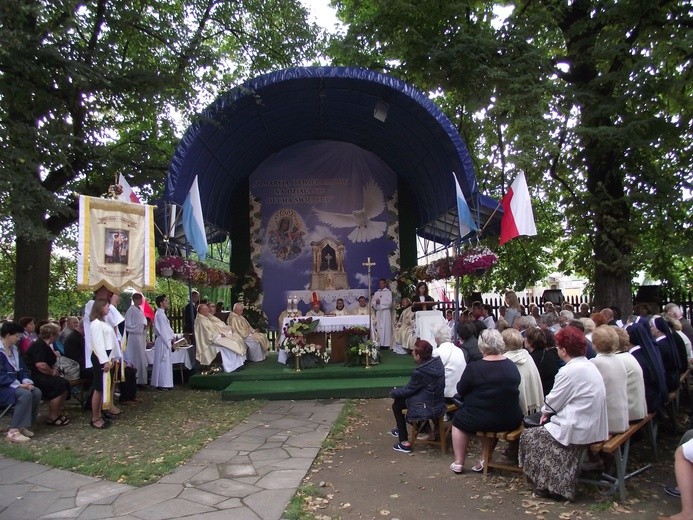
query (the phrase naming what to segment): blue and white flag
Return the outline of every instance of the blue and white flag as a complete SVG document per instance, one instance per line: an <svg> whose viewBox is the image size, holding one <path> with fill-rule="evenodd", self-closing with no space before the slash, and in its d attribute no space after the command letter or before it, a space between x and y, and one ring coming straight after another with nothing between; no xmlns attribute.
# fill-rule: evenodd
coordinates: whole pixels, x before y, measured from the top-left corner
<svg viewBox="0 0 693 520"><path fill-rule="evenodd" d="M471 214L470 209L466 201L456 176L453 172L453 175L455 183L458 214L458 218L460 237L461 240L473 231L477 231L478 227L475 222Z"/></svg>
<svg viewBox="0 0 693 520"><path fill-rule="evenodd" d="M208 246L206 236L198 185L198 180L196 175L183 206L182 219L182 223L188 243L191 244L201 260L205 260Z"/></svg>

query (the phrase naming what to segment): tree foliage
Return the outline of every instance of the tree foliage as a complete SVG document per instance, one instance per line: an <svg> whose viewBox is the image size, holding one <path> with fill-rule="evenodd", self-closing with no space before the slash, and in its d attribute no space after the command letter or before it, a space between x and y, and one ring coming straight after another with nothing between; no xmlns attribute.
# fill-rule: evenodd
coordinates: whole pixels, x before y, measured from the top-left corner
<svg viewBox="0 0 693 520"><path fill-rule="evenodd" d="M47 281L52 240L76 218L76 193L100 196L121 172L134 185L161 185L183 125L220 91L251 75L299 63L316 55L320 38L318 29L306 22L306 11L297 0L251 0L233 3L222 0L95 0L86 2L37 0L6 0L0 4L0 221L6 239L17 238L16 307L23 313L45 315L48 301Z"/></svg>
<svg viewBox="0 0 693 520"><path fill-rule="evenodd" d="M337 0L338 15L349 27L346 33L335 38L330 48L338 63L363 65L397 75L432 93L466 140L475 162L481 190L498 197L521 170L526 176L533 196L539 236L533 239L519 238L500 249L502 267L488 284L517 287L537 279L557 262L562 271L587 276L593 284L597 305L617 304L628 309L633 275L641 271L679 288L693 284L691 201L692 134L691 59L693 16L688 2L681 0L654 2L599 0L503 2L507 16L501 15L501 3L479 0L440 2L388 0Z"/></svg>

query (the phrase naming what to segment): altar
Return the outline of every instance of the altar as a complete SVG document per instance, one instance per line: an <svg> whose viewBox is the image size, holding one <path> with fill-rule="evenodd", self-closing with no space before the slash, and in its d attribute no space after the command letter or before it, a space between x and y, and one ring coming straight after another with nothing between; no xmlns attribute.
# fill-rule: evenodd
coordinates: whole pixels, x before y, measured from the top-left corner
<svg viewBox="0 0 693 520"><path fill-rule="evenodd" d="M345 315L347 316L322 316L314 318L320 321L315 331L307 336L307 342L327 346L328 340L331 345L331 353L330 362L333 363L345 362L348 337L344 330L355 327L360 327L369 328L369 316ZM291 320L302 319L306 318L285 318L282 325L282 333L279 339L280 346L285 338L283 334L283 330L290 325ZM283 357L284 350L279 350L279 362L285 362L285 354Z"/></svg>

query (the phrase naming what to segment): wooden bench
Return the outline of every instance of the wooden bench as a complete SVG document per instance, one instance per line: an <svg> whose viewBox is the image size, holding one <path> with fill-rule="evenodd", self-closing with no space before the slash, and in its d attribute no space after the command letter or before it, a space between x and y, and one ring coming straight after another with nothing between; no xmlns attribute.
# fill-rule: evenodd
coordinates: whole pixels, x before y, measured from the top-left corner
<svg viewBox="0 0 693 520"><path fill-rule="evenodd" d="M441 415L436 421L439 434L439 440L433 440L417 439L420 428L425 421L418 421L412 422L412 428L410 438L410 443L412 447L417 443L422 443L432 445L439 446L443 455L446 454L448 444L447 439L450 436L452 427L452 420L445 422L445 415ZM454 404L447 404L446 413L449 415L454 414L458 407ZM406 415L407 411L405 408L402 413Z"/></svg>
<svg viewBox="0 0 693 520"><path fill-rule="evenodd" d="M626 473L631 438L637 432L649 424L651 426L656 413L651 413L641 420L633 423L630 426L625 432L611 436L607 441L590 444L589 449L592 453L597 454L601 453L613 455L616 467L616 477L602 472L599 480L584 478L579 478L579 482L593 484L607 488L607 494L613 494L618 491L620 500L625 502L626 498L626 491L625 484L627 480L639 474L649 468L651 463L630 473ZM586 450L581 459L580 464L584 461Z"/></svg>
<svg viewBox="0 0 693 520"><path fill-rule="evenodd" d="M477 432L477 437L479 437L482 447L483 475L486 476L489 468L501 469L516 472L522 472L520 466L493 462L492 455L499 440L504 440L510 442L518 441L525 427L521 424L520 427L512 431L494 432Z"/></svg>

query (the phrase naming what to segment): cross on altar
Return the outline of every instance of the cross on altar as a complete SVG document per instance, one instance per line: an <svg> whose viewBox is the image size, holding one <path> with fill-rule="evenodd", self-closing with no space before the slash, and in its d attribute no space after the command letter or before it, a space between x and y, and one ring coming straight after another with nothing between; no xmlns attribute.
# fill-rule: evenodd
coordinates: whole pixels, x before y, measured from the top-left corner
<svg viewBox="0 0 693 520"><path fill-rule="evenodd" d="M371 268L377 264L371 261L370 257L368 257L366 262L362 263L363 266L367 267L368 273L368 305L369 327L369 331L372 335L372 326L371 319L372 321L371 312Z"/></svg>

